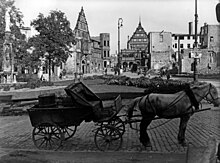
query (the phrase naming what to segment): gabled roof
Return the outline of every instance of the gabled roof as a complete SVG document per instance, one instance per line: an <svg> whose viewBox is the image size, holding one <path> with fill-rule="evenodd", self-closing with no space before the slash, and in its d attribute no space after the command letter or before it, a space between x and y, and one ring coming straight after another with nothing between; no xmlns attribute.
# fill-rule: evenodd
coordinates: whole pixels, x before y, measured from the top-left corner
<svg viewBox="0 0 220 163"><path fill-rule="evenodd" d="M91 37L91 41L92 40L99 42L100 42L100 37L98 36L95 36Z"/></svg>
<svg viewBox="0 0 220 163"><path fill-rule="evenodd" d="M139 21L138 27L136 29L131 38L130 38L128 42L129 42L134 38L146 38L147 36L147 34L143 27L142 28L141 21ZM144 34L144 36L138 36L135 34Z"/></svg>

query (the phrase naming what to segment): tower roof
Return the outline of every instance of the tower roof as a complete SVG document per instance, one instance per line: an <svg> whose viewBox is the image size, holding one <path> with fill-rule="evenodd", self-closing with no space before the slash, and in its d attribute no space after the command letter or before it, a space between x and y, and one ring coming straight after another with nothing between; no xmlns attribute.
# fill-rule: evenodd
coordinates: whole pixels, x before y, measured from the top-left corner
<svg viewBox="0 0 220 163"><path fill-rule="evenodd" d="M85 38L83 39L89 40L90 38L89 30L88 28L88 24L86 20L86 18L83 7L82 7L80 12L79 13L76 25L74 31L76 37Z"/></svg>

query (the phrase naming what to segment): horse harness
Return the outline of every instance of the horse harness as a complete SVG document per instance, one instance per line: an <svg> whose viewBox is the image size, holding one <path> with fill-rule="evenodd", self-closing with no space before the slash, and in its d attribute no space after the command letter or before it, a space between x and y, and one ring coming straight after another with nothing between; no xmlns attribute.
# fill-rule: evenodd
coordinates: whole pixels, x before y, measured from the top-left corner
<svg viewBox="0 0 220 163"><path fill-rule="evenodd" d="M184 89L184 90L186 94L189 98L192 105L193 107L194 105L196 111L197 110L199 109L199 103L196 99L194 94L191 89L189 85L185 88L187 89Z"/></svg>
<svg viewBox="0 0 220 163"><path fill-rule="evenodd" d="M211 89L212 85L210 82L209 86L209 90L206 94L205 96L200 96L198 93L197 96L201 97L201 98L206 100L208 103L213 103L216 99L217 101L218 97L216 98L215 99L211 93ZM212 99L212 101L208 100L207 97L209 95L210 95Z"/></svg>
<svg viewBox="0 0 220 163"><path fill-rule="evenodd" d="M189 107L190 109L193 105L195 108L195 110L199 110L199 103L196 99L194 94L189 86L187 86L184 90L184 91L189 98L191 103L190 107ZM177 98L173 100L174 101L170 103L167 107L168 110L171 106L172 106L180 101L184 96L184 94L181 98L180 96L183 94L180 94ZM150 100L150 94L148 94L146 98L147 98L148 102L149 103L151 108L155 115L157 115L158 114L155 107L153 106L151 101ZM139 104L142 99L143 99L144 95L141 99L140 97ZM146 103L145 104L146 106Z"/></svg>

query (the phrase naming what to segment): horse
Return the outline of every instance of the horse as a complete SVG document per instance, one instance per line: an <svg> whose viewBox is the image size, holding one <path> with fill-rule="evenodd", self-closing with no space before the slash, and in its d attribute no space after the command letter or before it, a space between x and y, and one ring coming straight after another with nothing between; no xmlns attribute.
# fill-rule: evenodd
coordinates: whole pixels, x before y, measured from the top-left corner
<svg viewBox="0 0 220 163"><path fill-rule="evenodd" d="M218 107L220 103L220 99L218 96L218 92L215 86L211 84L205 83L205 84L194 86L191 89L189 86L190 92L191 90L191 95L184 90L173 94L166 94L152 93L133 99L131 103L127 105L127 116L128 122L132 118L133 114L133 110L136 109L140 111L142 117L140 125L140 142L146 147L151 147L150 139L147 133L147 128L155 117L156 116L167 119L180 118L179 130L177 138L179 144L183 146L187 145L186 144L185 139L185 133L188 121L193 114L195 110L199 110L199 106L193 104L199 104L203 99L210 103L214 104L214 107ZM193 103L192 97L194 97L194 101Z"/></svg>

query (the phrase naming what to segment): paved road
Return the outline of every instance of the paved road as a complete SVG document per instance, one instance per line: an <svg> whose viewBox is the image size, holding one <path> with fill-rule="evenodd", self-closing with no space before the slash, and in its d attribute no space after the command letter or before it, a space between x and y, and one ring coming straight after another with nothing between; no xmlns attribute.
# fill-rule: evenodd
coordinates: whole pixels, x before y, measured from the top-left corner
<svg viewBox="0 0 220 163"><path fill-rule="evenodd" d="M20 149L37 150L32 141L32 132L33 128L31 125L28 114L22 116L14 116L0 117L0 157L1 155L1 148L16 149ZM220 141L220 108L216 109L212 108L211 110L197 113L193 115L189 122L188 127L186 133L186 140L196 147L206 146L208 140L211 135L216 138L219 143ZM154 152L159 153L157 152L168 153L173 152L182 154L186 152L186 148L179 146L176 139L178 131L179 119L174 119L164 125L148 131L151 138L152 145L152 149L150 153ZM82 151L91 152L97 151L94 142L94 133L93 131L97 128L93 122L87 123L83 122L78 128L76 133L74 137L63 143L63 147L59 151L81 152ZM149 152L149 149L143 149L142 145L139 142L139 137L138 133L134 130L130 129L129 126L126 126L126 131L123 137L123 145L119 152L136 152L143 151ZM167 121L168 120L156 120L151 123L150 128L155 127ZM219 81L210 81L215 85L219 88ZM203 103L203 108L211 107L208 105Z"/></svg>
<svg viewBox="0 0 220 163"><path fill-rule="evenodd" d="M36 149L32 141L31 135L32 133L32 127L28 115L24 115L22 116L10 116L0 117L0 148L27 149ZM220 143L220 108L212 110L201 112L194 114L190 120L188 126L186 133L186 137L187 141L192 143L195 147L205 146L209 137L214 136ZM179 119L173 119L173 120L160 127L153 129L149 131L153 148L152 147L152 151L157 152L186 152L186 148L179 146L176 139L178 130ZM93 122L87 123L83 122L78 128L76 133L74 137L68 141L64 142L63 147L59 150L64 151L97 151L94 142L94 133L93 131L97 128ZM138 133L134 130L130 129L128 125L126 127L126 131L123 137L123 145L120 151L139 151L144 150L139 142L139 138ZM153 121L150 127L156 127L167 120L157 120ZM205 108L210 107L204 103L203 107Z"/></svg>

